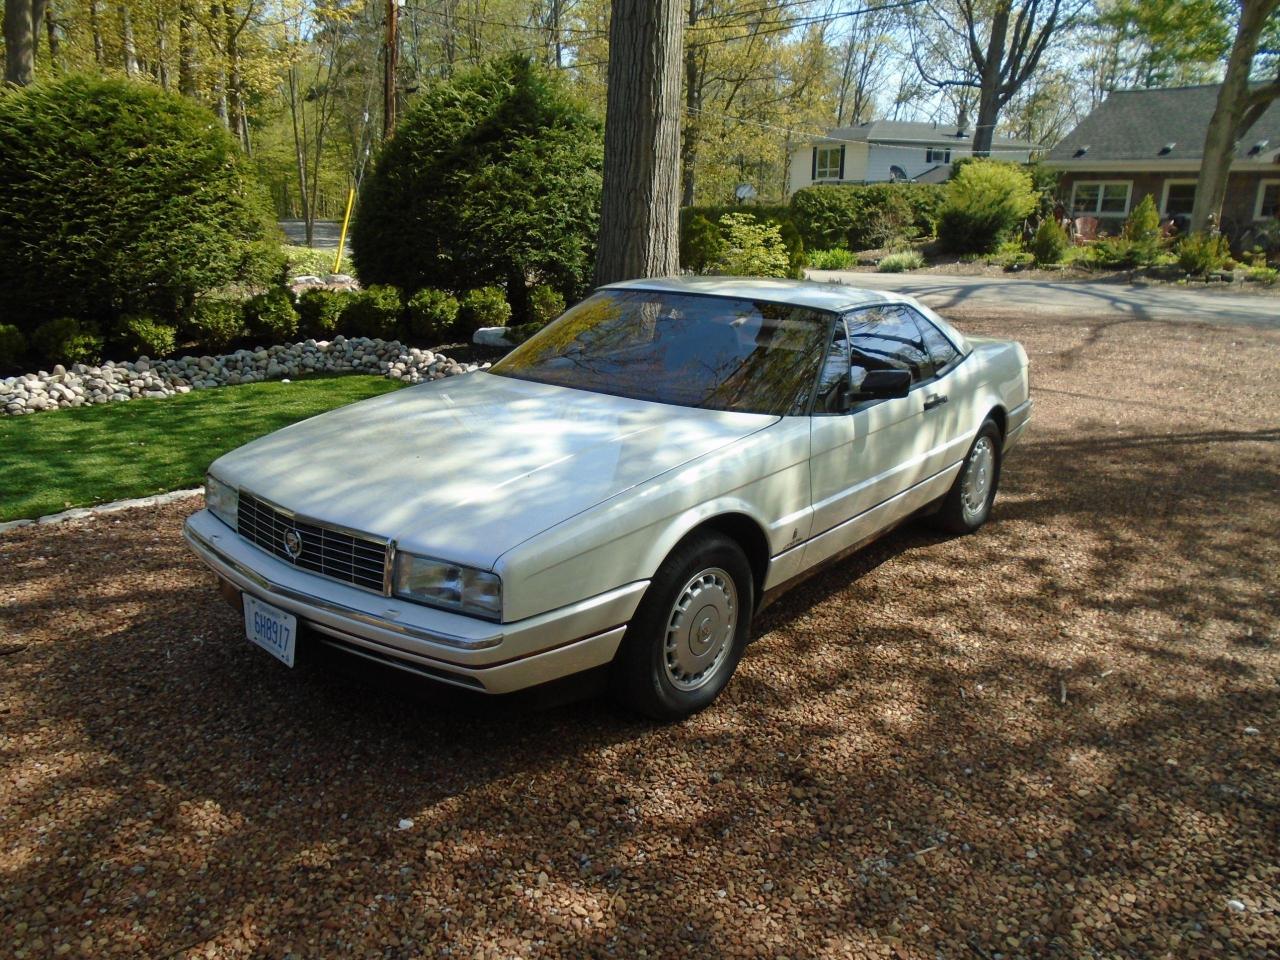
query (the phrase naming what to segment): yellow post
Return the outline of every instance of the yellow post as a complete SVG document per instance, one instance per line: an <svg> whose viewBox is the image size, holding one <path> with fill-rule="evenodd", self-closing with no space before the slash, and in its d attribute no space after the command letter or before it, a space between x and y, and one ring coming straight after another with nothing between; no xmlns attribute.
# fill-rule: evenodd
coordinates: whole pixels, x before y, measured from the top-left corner
<svg viewBox="0 0 1280 960"><path fill-rule="evenodd" d="M334 274L339 272L344 249L346 236L353 204L355 191L351 187L349 194L338 246L333 269Z"/></svg>

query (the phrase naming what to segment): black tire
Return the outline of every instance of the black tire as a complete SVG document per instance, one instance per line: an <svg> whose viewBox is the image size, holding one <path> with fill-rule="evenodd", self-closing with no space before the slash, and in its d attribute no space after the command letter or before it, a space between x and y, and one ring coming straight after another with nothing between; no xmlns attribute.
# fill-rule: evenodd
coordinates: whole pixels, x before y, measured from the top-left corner
<svg viewBox="0 0 1280 960"><path fill-rule="evenodd" d="M661 722L683 719L709 706L728 683L746 646L754 603L754 582L747 558L737 543L722 534L708 531L690 536L679 544L660 566L627 629L612 668L612 686L615 696L627 707ZM708 658L703 673L682 673L684 668L699 665L699 656ZM668 630L674 630L675 649L668 650ZM710 637L705 654L696 652L705 636ZM731 632L723 611L733 608ZM684 613L675 609L681 598L687 598ZM732 581L733 597L721 580Z"/></svg>
<svg viewBox="0 0 1280 960"><path fill-rule="evenodd" d="M999 483L1002 458L1003 436L995 421L987 418L979 429L951 489L932 518L934 525L947 532L961 535L974 532L984 524L989 517ZM970 479L971 472L982 468L976 461L981 456L985 459L986 450L991 455L986 469L987 477L980 507L966 493L966 481Z"/></svg>

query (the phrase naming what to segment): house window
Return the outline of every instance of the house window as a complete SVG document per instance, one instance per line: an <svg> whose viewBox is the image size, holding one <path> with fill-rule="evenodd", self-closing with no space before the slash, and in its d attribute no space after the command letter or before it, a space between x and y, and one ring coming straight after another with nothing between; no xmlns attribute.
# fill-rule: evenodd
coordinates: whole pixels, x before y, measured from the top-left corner
<svg viewBox="0 0 1280 960"><path fill-rule="evenodd" d="M824 146L815 148L815 161L814 180L837 180L841 178L841 163L842 147L838 146Z"/></svg>
<svg viewBox="0 0 1280 960"><path fill-rule="evenodd" d="M1165 180L1161 211L1164 216L1188 216L1192 213L1196 191L1196 180Z"/></svg>
<svg viewBox="0 0 1280 960"><path fill-rule="evenodd" d="M1254 218L1260 220L1280 217L1280 180L1263 180L1259 186L1258 197L1255 209Z"/></svg>
<svg viewBox="0 0 1280 960"><path fill-rule="evenodd" d="M951 148L927 148L926 153L926 162L933 164L947 164L951 163Z"/></svg>
<svg viewBox="0 0 1280 960"><path fill-rule="evenodd" d="M1072 210L1075 215L1089 215L1101 217L1122 217L1128 213L1130 197L1132 189L1132 181L1081 181L1074 185L1072 199Z"/></svg>

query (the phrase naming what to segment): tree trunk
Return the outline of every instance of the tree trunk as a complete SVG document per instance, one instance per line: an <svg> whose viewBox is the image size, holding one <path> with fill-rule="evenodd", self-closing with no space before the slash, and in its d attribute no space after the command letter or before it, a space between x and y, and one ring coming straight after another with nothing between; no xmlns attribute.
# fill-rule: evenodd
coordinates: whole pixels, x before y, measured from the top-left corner
<svg viewBox="0 0 1280 960"><path fill-rule="evenodd" d="M1001 104L1000 99L1001 71L1004 64L1005 48L1011 8L1007 2L1000 2L992 18L990 38L984 60L981 66L981 79L978 114L973 140L973 155L980 157L989 157Z"/></svg>
<svg viewBox="0 0 1280 960"><path fill-rule="evenodd" d="M1244 0L1234 42L1228 60L1224 78L1206 134L1190 225L1191 231L1203 231L1208 225L1210 216L1220 217L1236 142L1260 115L1265 103L1250 103L1249 76L1262 32L1270 15L1280 8L1280 0ZM1274 100L1280 91L1278 80L1272 84L1269 99L1265 90L1259 92L1258 99Z"/></svg>
<svg viewBox="0 0 1280 960"><path fill-rule="evenodd" d="M610 28L603 194L595 274L598 285L629 278L675 274L679 268L678 217L680 190L680 71L683 42L681 4L676 0L613 0Z"/></svg>
<svg viewBox="0 0 1280 960"><path fill-rule="evenodd" d="M179 94L192 99L197 97L195 20L194 13L190 4L184 0L180 7L179 18L179 29L178 74Z"/></svg>
<svg viewBox="0 0 1280 960"><path fill-rule="evenodd" d="M120 10L121 32L125 76L133 77L138 71L138 66L135 40L130 9L128 4L123 4Z"/></svg>
<svg viewBox="0 0 1280 960"><path fill-rule="evenodd" d="M244 109L238 40L239 32L237 27L235 10L230 3L223 3L223 11L225 28L226 74L226 96L227 100L226 115L227 126L243 147L248 148L246 124Z"/></svg>
<svg viewBox="0 0 1280 960"><path fill-rule="evenodd" d="M31 16L32 30L32 52L33 62L38 56L40 32L49 9L49 0L32 0Z"/></svg>
<svg viewBox="0 0 1280 960"><path fill-rule="evenodd" d="M310 215L311 207L308 191L308 168L304 134L305 114L300 115L303 108L299 101L298 92L297 69L296 65L290 65L288 75L289 103L295 149L295 156L298 178L300 209L304 221L305 237L305 245L310 246L313 240L313 221Z"/></svg>
<svg viewBox="0 0 1280 960"><path fill-rule="evenodd" d="M54 70L58 70L58 65L60 61L60 42L57 31L57 24L53 12L52 4L47 2L44 13L44 22L47 34L50 54L50 63Z"/></svg>
<svg viewBox="0 0 1280 960"><path fill-rule="evenodd" d="M5 0L4 32L6 57L5 62L5 80L9 83L26 86L32 82L34 75L34 29L32 0Z"/></svg>
<svg viewBox="0 0 1280 960"><path fill-rule="evenodd" d="M156 74L158 82L163 90L168 91L170 87L169 52L168 41L168 25L165 13L161 11L156 14L155 24L156 28Z"/></svg>
<svg viewBox="0 0 1280 960"><path fill-rule="evenodd" d="M697 47L688 47L685 51L685 83L686 115L681 131L682 206L693 206L695 199L697 148L697 137L701 118L700 111L702 99L702 71ZM687 25L694 28L699 19L701 0L689 0Z"/></svg>
<svg viewBox="0 0 1280 960"><path fill-rule="evenodd" d="M88 9L92 38L95 64L102 65L104 58L104 47L98 8L98 0L88 0Z"/></svg>

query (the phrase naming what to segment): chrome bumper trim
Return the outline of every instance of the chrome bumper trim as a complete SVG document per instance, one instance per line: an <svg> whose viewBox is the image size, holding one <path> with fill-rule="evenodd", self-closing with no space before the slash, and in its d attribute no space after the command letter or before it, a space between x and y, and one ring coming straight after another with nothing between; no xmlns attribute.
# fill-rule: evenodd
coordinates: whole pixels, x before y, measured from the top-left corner
<svg viewBox="0 0 1280 960"><path fill-rule="evenodd" d="M498 664L467 668L450 665L319 624L309 623L320 641L334 650L435 681L490 695L499 695L514 692L607 664L612 660L626 628L622 626L571 641L563 645Z"/></svg>
<svg viewBox="0 0 1280 960"><path fill-rule="evenodd" d="M250 568L223 553L187 525L183 529L183 535L206 563L212 560L230 569L267 594L292 600L371 626L415 639L463 650L479 650L492 648L501 644L504 638L501 634L477 641L438 632L421 630L384 618L377 617L350 606L274 584Z"/></svg>

